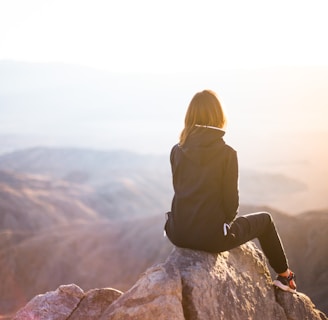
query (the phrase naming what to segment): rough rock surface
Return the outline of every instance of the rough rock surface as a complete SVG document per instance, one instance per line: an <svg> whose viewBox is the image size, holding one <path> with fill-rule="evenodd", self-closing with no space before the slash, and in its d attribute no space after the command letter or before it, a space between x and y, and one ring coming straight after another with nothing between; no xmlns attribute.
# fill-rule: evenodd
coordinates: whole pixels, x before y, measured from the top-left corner
<svg viewBox="0 0 328 320"><path fill-rule="evenodd" d="M116 299L121 296L122 292L109 288L104 288L102 289L94 289L87 292L85 296L69 318L71 320L79 320L84 319L88 320L99 319L107 307Z"/></svg>
<svg viewBox="0 0 328 320"><path fill-rule="evenodd" d="M64 320L68 318L74 309L77 307L84 295L83 290L77 286L73 285L62 285L55 291L46 293L35 297L22 309L17 313L14 319L34 320L35 319L47 319L51 317L50 315L56 315L56 319L60 320Z"/></svg>
<svg viewBox="0 0 328 320"><path fill-rule="evenodd" d="M212 254L187 249L175 248L164 263L152 267L147 270L130 290L123 294L112 289L100 289L91 291L86 294L76 285L61 286L56 291L35 297L22 309L15 316L14 320L43 319L96 319L105 320L128 319L140 320L157 319L184 319L193 320L220 319L229 320L244 319L261 320L266 319L293 320L306 319L313 320L327 319L326 315L316 309L309 297L301 293L291 294L276 289L272 286L270 274L264 257L261 251L257 249L251 242L233 250L219 254Z"/></svg>
<svg viewBox="0 0 328 320"><path fill-rule="evenodd" d="M107 288L90 290L86 293L79 287L73 284L69 285L62 285L55 291L50 292L34 297L25 307L18 311L13 320L37 320L63 320L67 319L74 320L80 319L91 320L99 319L104 310L123 293L115 289Z"/></svg>

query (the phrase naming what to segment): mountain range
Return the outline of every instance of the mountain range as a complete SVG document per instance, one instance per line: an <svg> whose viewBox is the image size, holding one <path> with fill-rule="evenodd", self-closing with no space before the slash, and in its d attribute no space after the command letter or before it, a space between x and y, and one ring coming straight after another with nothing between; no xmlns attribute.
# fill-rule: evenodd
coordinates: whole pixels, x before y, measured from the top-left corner
<svg viewBox="0 0 328 320"><path fill-rule="evenodd" d="M241 194L243 203L267 205L295 214L308 210L328 208L326 177L328 173L327 168L328 154L326 117L328 96L328 68L289 67L254 69L225 69L214 72L196 73L116 73L75 65L55 63L31 63L12 61L0 61L0 154L36 147L74 148L100 150L122 150L145 155L163 155L167 160L171 147L176 144L183 125L185 112L192 96L198 91L207 88L217 92L227 114L228 124L224 140L237 150L241 169ZM76 172L71 177L75 179L87 179ZM256 171L257 179L253 179L252 171ZM163 167L169 166L166 159Z"/></svg>
<svg viewBox="0 0 328 320"><path fill-rule="evenodd" d="M110 286L123 291L127 290L150 265L165 260L173 247L163 235L164 213L169 210L172 194L169 165L166 157L155 155L143 155L122 151L104 151L62 148L33 148L0 155L0 266L1 272L0 303L0 314L12 313L37 294L52 290L65 283L75 283L85 289ZM328 307L326 302L328 278L327 251L328 217L327 210L313 210L292 216L268 206L248 205L252 200L251 196L248 202L241 205L240 214L264 210L272 213L285 246L291 267L296 272L300 291L309 295L319 309L327 312ZM256 171L245 172L246 182L262 181L261 186L267 185L269 189L262 189L261 193L269 192L270 196L278 198L282 193L295 192L303 186L283 175L257 175ZM251 195L258 192L251 187L243 189L243 193ZM284 188L274 192L284 182Z"/></svg>

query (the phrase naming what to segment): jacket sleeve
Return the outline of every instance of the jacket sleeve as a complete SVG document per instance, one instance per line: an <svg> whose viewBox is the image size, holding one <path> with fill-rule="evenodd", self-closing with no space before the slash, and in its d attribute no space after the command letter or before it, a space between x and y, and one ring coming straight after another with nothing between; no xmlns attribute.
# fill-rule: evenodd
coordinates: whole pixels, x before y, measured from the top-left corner
<svg viewBox="0 0 328 320"><path fill-rule="evenodd" d="M232 149L228 149L226 163L223 178L224 176L223 187L223 206L227 224L233 221L238 212L239 204L238 178L238 165L237 152Z"/></svg>

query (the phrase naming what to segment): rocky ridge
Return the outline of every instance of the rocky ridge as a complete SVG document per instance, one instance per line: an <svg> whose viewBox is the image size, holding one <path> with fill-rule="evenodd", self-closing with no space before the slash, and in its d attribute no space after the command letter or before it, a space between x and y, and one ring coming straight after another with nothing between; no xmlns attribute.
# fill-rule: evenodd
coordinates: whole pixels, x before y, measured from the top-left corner
<svg viewBox="0 0 328 320"><path fill-rule="evenodd" d="M248 243L230 251L219 254L213 254L175 247L164 263L154 265L145 271L134 285L125 293L110 288L94 289L85 293L81 288L74 284L61 286L55 291L36 296L24 307L16 313L14 320L51 319L55 320L94 319L105 320L128 319L177 319L199 320L210 319L251 319L255 320L272 319L282 320L317 319L328 319L324 313L316 309L310 298L301 293L290 294L273 288L267 264L262 252L257 248L253 242Z"/></svg>

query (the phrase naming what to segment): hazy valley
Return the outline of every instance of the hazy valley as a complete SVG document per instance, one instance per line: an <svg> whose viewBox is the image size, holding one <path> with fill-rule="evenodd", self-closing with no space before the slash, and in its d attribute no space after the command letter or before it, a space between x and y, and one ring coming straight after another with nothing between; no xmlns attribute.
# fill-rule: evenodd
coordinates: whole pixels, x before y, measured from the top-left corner
<svg viewBox="0 0 328 320"><path fill-rule="evenodd" d="M165 260L172 247L163 234L164 213L169 209L172 194L170 182L170 172L166 157L140 155L129 152L110 152L76 149L33 148L2 155L0 159L0 234L1 244L0 248L1 288L1 313L8 313L23 305L36 294L52 290L64 283L75 283L85 289L110 286L124 291L129 288L146 268L155 263ZM326 299L328 279L327 252L325 248L328 234L328 210L305 212L293 217L269 207L242 205L239 212L244 213L260 210L268 210L274 215L286 247L290 262L298 276L300 290L308 294L323 311L327 311ZM269 190L262 189L264 198L267 191L277 200L283 192L274 192L284 183L283 195L296 192L302 186L287 177L258 174L246 170L241 176L247 181L262 181L261 186L271 186ZM259 191L250 184L249 191L246 187L241 193L250 196L250 201Z"/></svg>

